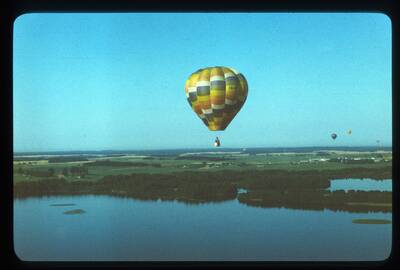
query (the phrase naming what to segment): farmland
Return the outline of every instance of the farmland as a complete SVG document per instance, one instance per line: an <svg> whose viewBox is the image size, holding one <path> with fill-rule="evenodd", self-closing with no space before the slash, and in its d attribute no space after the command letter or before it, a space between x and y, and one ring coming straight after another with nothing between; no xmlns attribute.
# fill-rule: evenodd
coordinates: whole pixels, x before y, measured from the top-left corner
<svg viewBox="0 0 400 270"><path fill-rule="evenodd" d="M174 200L186 203L197 203L214 202L237 199L242 203L256 207L278 207L299 208L320 210L325 209L353 211L391 211L391 191L328 191L331 179L368 178L377 180L391 179L391 151L364 152L350 151L332 151L249 153L242 151L229 151L209 152L195 152L160 154L77 155L65 157L61 156L54 157L44 156L32 159L17 157L14 162L14 196L20 198L36 196L96 194L128 197L144 200Z"/></svg>

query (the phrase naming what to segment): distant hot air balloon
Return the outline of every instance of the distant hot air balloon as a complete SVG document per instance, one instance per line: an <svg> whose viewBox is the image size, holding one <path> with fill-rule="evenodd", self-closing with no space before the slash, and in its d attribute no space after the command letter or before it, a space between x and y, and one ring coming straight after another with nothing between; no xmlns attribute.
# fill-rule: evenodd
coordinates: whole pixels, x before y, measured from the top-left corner
<svg viewBox="0 0 400 270"><path fill-rule="evenodd" d="M379 149L381 147L381 143L380 140L376 140L376 142Z"/></svg>
<svg viewBox="0 0 400 270"><path fill-rule="evenodd" d="M351 135L352 134L352 130L350 129L347 131L348 135Z"/></svg>
<svg viewBox="0 0 400 270"><path fill-rule="evenodd" d="M332 133L331 136L331 137L334 141L337 137L337 134L336 133Z"/></svg>
<svg viewBox="0 0 400 270"><path fill-rule="evenodd" d="M243 75L232 68L218 66L214 67L208 67L200 69L190 75L186 82L185 90L187 99L191 107L207 127L212 131L220 131L225 129L239 111L246 100L248 91L247 81Z"/></svg>

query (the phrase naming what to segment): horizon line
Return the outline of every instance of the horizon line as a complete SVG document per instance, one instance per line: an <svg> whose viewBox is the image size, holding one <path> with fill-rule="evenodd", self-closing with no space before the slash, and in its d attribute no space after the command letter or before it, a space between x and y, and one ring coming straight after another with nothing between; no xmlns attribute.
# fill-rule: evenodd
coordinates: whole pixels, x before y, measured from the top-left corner
<svg viewBox="0 0 400 270"><path fill-rule="evenodd" d="M29 151L13 151L13 154L28 153L46 153L69 152L108 152L106 151L113 152L121 152L138 151L136 152L145 151L151 151L186 150L208 150L213 149L217 151L225 149L260 149L264 148L275 149L280 149L284 148L288 149L305 148L392 148L392 146L388 146L384 145L380 146L372 145L361 145L359 146L272 146L250 147L225 147L221 148L205 147L197 147L189 148L191 147L181 148L164 148L142 149L111 149L89 150L51 150Z"/></svg>

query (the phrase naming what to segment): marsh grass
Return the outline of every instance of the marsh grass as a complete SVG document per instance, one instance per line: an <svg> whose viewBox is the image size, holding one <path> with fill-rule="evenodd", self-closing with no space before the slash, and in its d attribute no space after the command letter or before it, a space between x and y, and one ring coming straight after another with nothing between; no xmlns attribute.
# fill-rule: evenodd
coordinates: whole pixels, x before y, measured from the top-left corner
<svg viewBox="0 0 400 270"><path fill-rule="evenodd" d="M352 222L356 224L391 224L392 222L390 220L382 219L353 219Z"/></svg>
<svg viewBox="0 0 400 270"><path fill-rule="evenodd" d="M64 211L63 214L70 215L72 215L83 214L87 212L82 209L75 209L73 210Z"/></svg>

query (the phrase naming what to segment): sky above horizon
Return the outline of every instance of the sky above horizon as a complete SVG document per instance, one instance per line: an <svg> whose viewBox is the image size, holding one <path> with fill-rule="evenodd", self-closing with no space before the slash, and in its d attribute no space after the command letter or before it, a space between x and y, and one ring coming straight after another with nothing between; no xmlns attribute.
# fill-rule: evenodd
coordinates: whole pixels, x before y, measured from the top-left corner
<svg viewBox="0 0 400 270"><path fill-rule="evenodd" d="M36 151L165 149L170 148L212 148L214 137L219 136L223 147L292 147L315 146L376 146L379 139L382 146L391 146L392 139L391 50L391 22L387 16L377 13L263 13L152 13L91 14L24 14L17 18L14 25L13 86L14 151ZM211 132L194 113L186 100L184 88L187 77L197 69L209 66L225 66L232 67L243 73L250 85L247 101L225 131ZM333 141L330 136L334 131L339 137ZM352 129L352 135L347 134L348 129Z"/></svg>

